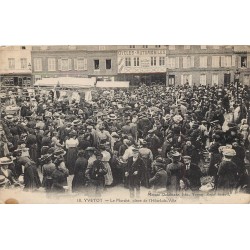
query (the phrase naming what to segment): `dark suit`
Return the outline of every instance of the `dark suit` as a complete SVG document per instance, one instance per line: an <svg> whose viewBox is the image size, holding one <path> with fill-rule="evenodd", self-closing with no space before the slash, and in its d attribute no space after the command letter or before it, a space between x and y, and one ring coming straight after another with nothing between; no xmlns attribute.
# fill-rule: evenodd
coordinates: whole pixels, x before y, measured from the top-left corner
<svg viewBox="0 0 250 250"><path fill-rule="evenodd" d="M134 163L133 161L133 157L129 157L128 160L128 161L125 167L125 173L128 172L128 180L130 193L130 197L133 198L135 189L137 190L136 196L139 196L140 194L140 185L143 171L145 170L145 165L142 159L141 158L137 158L137 159ZM138 173L135 175L136 170Z"/></svg>
<svg viewBox="0 0 250 250"><path fill-rule="evenodd" d="M154 176L149 180L149 182L152 186L153 184L153 189L155 190L159 189L164 188L166 189L167 181L167 172L163 169L158 169Z"/></svg>
<svg viewBox="0 0 250 250"><path fill-rule="evenodd" d="M194 190L198 190L200 187L201 186L200 179L202 175L202 173L200 169L196 164L190 163L190 167L189 165L188 169L186 165L183 166L182 172L182 176L187 179L189 180L190 184L190 189L194 191Z"/></svg>

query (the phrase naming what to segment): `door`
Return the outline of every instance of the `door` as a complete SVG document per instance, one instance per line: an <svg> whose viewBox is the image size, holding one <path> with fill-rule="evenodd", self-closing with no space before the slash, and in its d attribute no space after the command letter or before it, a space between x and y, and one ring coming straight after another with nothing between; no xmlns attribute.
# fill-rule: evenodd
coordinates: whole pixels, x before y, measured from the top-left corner
<svg viewBox="0 0 250 250"><path fill-rule="evenodd" d="M230 77L231 79L231 74L224 74L224 87L230 86L229 85L231 80Z"/></svg>
<svg viewBox="0 0 250 250"><path fill-rule="evenodd" d="M168 84L168 86L174 86L175 84L175 75L169 75Z"/></svg>

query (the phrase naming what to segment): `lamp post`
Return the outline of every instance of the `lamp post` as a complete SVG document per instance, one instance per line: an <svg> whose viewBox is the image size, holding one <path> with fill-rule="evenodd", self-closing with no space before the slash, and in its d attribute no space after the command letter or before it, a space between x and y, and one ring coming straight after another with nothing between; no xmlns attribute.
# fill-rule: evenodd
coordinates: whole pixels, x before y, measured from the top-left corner
<svg viewBox="0 0 250 250"><path fill-rule="evenodd" d="M239 82L240 74L239 69L236 69L236 72L234 74L234 82L236 85L236 89L237 103L238 101L239 91L238 87L239 89Z"/></svg>

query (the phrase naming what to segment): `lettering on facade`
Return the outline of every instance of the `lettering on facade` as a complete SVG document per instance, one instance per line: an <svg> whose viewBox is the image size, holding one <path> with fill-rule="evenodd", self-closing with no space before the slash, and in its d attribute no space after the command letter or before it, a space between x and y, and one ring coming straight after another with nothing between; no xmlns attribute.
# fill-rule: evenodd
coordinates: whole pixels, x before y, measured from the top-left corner
<svg viewBox="0 0 250 250"><path fill-rule="evenodd" d="M151 55L166 55L166 50L120 50L122 51L118 51L118 56L134 56Z"/></svg>

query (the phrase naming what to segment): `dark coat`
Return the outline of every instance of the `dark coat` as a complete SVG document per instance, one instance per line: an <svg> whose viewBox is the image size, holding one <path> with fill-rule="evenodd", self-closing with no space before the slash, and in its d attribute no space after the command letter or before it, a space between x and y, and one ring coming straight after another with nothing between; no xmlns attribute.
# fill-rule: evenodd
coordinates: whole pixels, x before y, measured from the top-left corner
<svg viewBox="0 0 250 250"><path fill-rule="evenodd" d="M159 169L155 174L149 181L150 184L154 186L153 187L155 190L163 188L166 188L167 182L167 172L163 169Z"/></svg>
<svg viewBox="0 0 250 250"><path fill-rule="evenodd" d="M37 189L41 187L41 183L36 166L34 165L36 164L26 164L26 166L24 170L24 189L29 190L33 190Z"/></svg>
<svg viewBox="0 0 250 250"><path fill-rule="evenodd" d="M201 186L200 179L202 175L202 173L199 167L195 164L191 163L190 166L190 167L187 171L185 164L182 170L182 176L187 179L189 180L190 184L190 189L193 190L198 190L200 187Z"/></svg>
<svg viewBox="0 0 250 250"><path fill-rule="evenodd" d="M76 161L74 171L74 175L72 183L72 190L73 192L79 190L81 190L85 185L86 180L85 179L85 174L87 167L88 163L87 159L83 157L79 157Z"/></svg>
<svg viewBox="0 0 250 250"><path fill-rule="evenodd" d="M137 158L137 159L134 163L133 161L133 157L129 157L128 160L128 161L125 167L125 172L128 172L129 175L128 176L129 184L130 186L135 185L140 185L141 179L142 179L142 175L145 170L145 166L144 162L141 158ZM136 175L133 174L137 171L138 171L138 174Z"/></svg>

